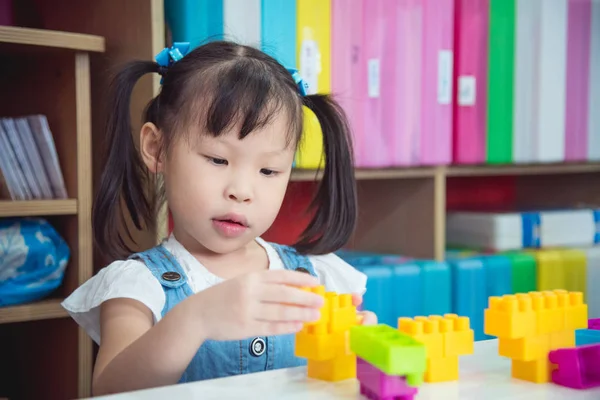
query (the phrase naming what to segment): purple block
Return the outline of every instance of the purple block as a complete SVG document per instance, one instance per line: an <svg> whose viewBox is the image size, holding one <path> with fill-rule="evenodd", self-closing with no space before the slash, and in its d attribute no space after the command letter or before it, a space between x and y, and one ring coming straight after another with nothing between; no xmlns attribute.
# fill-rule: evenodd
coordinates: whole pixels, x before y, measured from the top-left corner
<svg viewBox="0 0 600 400"><path fill-rule="evenodd" d="M398 376L388 375L378 369L374 366L357 356L357 378L360 382L360 388L361 394L372 400L413 400L415 395L418 391L418 389L407 385L405 376Z"/></svg>
<svg viewBox="0 0 600 400"><path fill-rule="evenodd" d="M549 361L557 365L557 369L552 372L552 381L557 384L571 388L578 389L585 389L600 386L600 344L595 344L580 347L560 349L549 352Z"/></svg>
<svg viewBox="0 0 600 400"><path fill-rule="evenodd" d="M600 330L600 318L596 318L598 319L589 319L588 322L588 329L595 330Z"/></svg>

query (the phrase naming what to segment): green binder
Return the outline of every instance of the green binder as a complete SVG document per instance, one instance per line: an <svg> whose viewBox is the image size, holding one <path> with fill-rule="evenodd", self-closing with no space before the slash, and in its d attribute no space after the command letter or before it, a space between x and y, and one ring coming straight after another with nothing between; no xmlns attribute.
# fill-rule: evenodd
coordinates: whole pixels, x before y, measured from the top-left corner
<svg viewBox="0 0 600 400"><path fill-rule="evenodd" d="M487 163L494 164L512 163L513 159L513 91L515 36L516 0L490 0L489 17L489 31L487 92L487 124L486 159Z"/></svg>

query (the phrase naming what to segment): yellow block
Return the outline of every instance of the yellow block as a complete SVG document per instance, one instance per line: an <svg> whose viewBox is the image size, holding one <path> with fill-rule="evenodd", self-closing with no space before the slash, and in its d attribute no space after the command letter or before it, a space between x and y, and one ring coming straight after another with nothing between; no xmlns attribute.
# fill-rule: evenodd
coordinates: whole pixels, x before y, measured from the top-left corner
<svg viewBox="0 0 600 400"><path fill-rule="evenodd" d="M473 353L474 347L474 334L469 324L469 318L459 316L455 314L446 314L442 316L438 315L422 316L417 316L413 318L404 317L398 318L398 330L422 342L426 348L427 366L423 381L431 383L457 380L459 376L459 356Z"/></svg>
<svg viewBox="0 0 600 400"><path fill-rule="evenodd" d="M564 261L560 251L555 249L543 249L541 250L533 251L532 254L536 257L537 273L537 290L541 291L559 289L567 289L566 281Z"/></svg>
<svg viewBox="0 0 600 400"><path fill-rule="evenodd" d="M354 378L356 378L356 355L351 354L349 355L343 355L324 361L320 361L308 359L307 364L307 373L308 377L316 379L334 382Z"/></svg>
<svg viewBox="0 0 600 400"><path fill-rule="evenodd" d="M309 85L309 93L329 94L331 90L331 0L297 0L297 51L298 69L302 77Z"/></svg>
<svg viewBox="0 0 600 400"><path fill-rule="evenodd" d="M546 383L550 382L551 374L551 365L547 359L548 358L536 359L538 360L528 361L512 360L512 364L511 373L514 378L532 382L535 383Z"/></svg>
<svg viewBox="0 0 600 400"><path fill-rule="evenodd" d="M587 260L586 253L580 249L561 249L560 252L562 258L565 278L565 285L564 289L572 291L582 292L585 300L586 296L586 274Z"/></svg>

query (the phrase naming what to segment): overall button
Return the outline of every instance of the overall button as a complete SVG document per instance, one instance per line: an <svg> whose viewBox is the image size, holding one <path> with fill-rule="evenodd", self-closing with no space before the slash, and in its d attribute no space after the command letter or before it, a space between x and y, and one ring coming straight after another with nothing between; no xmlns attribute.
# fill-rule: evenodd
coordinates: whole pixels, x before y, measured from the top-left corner
<svg viewBox="0 0 600 400"><path fill-rule="evenodd" d="M253 356L258 357L265 353L266 348L266 344L264 339L258 337L254 339L253 339L250 345L250 352Z"/></svg>
<svg viewBox="0 0 600 400"><path fill-rule="evenodd" d="M162 274L162 278L167 281L177 281L181 279L181 275L179 273L175 272L166 272Z"/></svg>

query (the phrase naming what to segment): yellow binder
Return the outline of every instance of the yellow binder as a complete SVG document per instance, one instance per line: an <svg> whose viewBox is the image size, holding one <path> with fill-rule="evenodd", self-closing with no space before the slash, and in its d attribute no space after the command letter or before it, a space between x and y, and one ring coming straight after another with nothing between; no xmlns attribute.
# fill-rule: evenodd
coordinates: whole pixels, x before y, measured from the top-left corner
<svg viewBox="0 0 600 400"><path fill-rule="evenodd" d="M308 85L308 94L329 94L331 90L331 72L330 68L331 48L331 0L297 0L297 51L298 69L302 78ZM315 169L324 167L323 140L321 128L315 114L304 106L304 122L305 126L302 139L295 160L295 167L299 169Z"/></svg>

